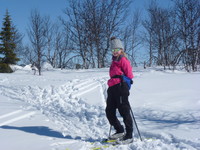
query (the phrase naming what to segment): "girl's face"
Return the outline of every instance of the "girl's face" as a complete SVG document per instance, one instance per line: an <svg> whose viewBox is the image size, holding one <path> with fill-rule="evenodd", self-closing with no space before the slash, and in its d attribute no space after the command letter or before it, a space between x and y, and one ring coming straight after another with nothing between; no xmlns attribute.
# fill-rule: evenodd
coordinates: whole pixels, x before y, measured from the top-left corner
<svg viewBox="0 0 200 150"><path fill-rule="evenodd" d="M120 56L120 55L122 51L122 49L116 48L117 49L112 49L112 52L113 56L117 57Z"/></svg>

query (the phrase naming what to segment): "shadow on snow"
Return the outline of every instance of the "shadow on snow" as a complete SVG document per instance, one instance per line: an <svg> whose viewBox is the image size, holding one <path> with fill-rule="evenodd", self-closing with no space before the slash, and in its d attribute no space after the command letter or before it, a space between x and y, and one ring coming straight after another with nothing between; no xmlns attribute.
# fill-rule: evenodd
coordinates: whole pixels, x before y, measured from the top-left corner
<svg viewBox="0 0 200 150"><path fill-rule="evenodd" d="M24 127L8 126L1 126L0 128L4 129L13 130L19 130L24 132L31 133L42 136L46 136L56 138L71 139L80 139L79 137L75 138L73 138L70 136L63 136L62 133L59 132L49 128L50 127L40 126L28 126Z"/></svg>

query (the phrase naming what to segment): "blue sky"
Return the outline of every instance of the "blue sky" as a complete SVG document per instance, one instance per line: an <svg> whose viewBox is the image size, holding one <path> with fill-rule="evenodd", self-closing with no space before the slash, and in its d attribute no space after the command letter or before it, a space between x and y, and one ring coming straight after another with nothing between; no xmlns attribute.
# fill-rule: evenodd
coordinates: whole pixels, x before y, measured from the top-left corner
<svg viewBox="0 0 200 150"><path fill-rule="evenodd" d="M26 31L28 27L31 10L37 9L43 15L49 15L53 20L57 18L59 16L63 15L63 10L67 5L67 0L0 0L0 27L2 27L3 18L5 17L5 13L7 8L11 16L13 23L21 33L26 34Z"/></svg>
<svg viewBox="0 0 200 150"><path fill-rule="evenodd" d="M54 22L56 20L58 16L64 16L63 10L67 7L68 2L67 1L69 0L0 0L0 32L1 30L2 25L6 10L7 8L11 16L13 23L19 31L21 33L24 35L24 40L26 44L28 42L28 38L26 34L26 31L28 27L31 10L37 9L41 14L42 15L49 15ZM133 2L131 6L131 11L133 11L136 9L140 9L144 18L145 13L146 15L145 11L150 1L150 0L133 0ZM157 1L160 6L167 7L171 4L171 0L157 0Z"/></svg>
<svg viewBox="0 0 200 150"><path fill-rule="evenodd" d="M59 16L63 16L63 9L65 9L67 5L67 0L0 0L0 27L2 26L2 22L5 15L6 9L8 9L12 18L13 22L21 32L26 32L25 29L26 29L29 22L29 19L31 10L36 9L43 15L48 15L52 18L50 19L55 19ZM133 10L137 8L144 10L146 6L147 7L150 0L133 0L134 2L131 7L132 11ZM170 0L158 0L158 3L164 6L168 5L170 4Z"/></svg>

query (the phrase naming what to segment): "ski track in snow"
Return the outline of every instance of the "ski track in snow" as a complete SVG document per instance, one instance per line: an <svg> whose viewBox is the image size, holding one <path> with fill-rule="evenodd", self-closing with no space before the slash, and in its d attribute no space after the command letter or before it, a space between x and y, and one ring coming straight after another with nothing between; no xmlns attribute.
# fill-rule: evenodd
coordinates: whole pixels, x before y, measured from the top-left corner
<svg viewBox="0 0 200 150"><path fill-rule="evenodd" d="M88 149L101 144L97 141L103 137L107 137L109 126L108 122L105 116L105 108L102 106L96 106L88 104L79 97L84 94L88 93L97 88L99 88L104 101L106 97L106 85L107 77L98 77L90 79L75 79L60 86L53 86L53 85L43 88L36 86L18 86L16 87L0 85L0 94L9 97L9 98L27 102L47 116L56 123L64 136L69 137L70 141L53 143L51 146L55 149L59 149L61 146L66 147L71 144L76 143L82 145L82 149ZM167 150L195 150L200 149L200 143L183 139L179 139L171 134L154 134L150 132L143 132L141 131L144 141L136 140L133 144L117 146L118 150L125 150L123 149L132 150L160 150L164 148ZM177 126L181 125L181 123L188 123L192 129L200 125L200 116L198 112L190 112L186 114L181 112L177 113L173 113L164 111L158 111L138 109L136 115L136 119L140 122L145 124L145 121L149 122L161 122L158 126L163 124ZM34 111L26 114L22 110L18 110L0 116L0 126L8 124L34 115ZM117 147L111 147L107 149L113 150ZM9 120L2 120L9 117ZM7 81L8 80L3 80L0 82ZM95 142L92 145L91 142Z"/></svg>
<svg viewBox="0 0 200 150"><path fill-rule="evenodd" d="M21 115L22 116L18 116L14 118L13 118L1 123L0 121L0 126L3 126L8 124L11 123L21 120L25 118L27 118L35 114L35 112L29 112L29 113Z"/></svg>
<svg viewBox="0 0 200 150"><path fill-rule="evenodd" d="M0 119L2 119L13 115L19 113L23 111L21 110L16 110L18 111L14 111L4 115L0 116Z"/></svg>

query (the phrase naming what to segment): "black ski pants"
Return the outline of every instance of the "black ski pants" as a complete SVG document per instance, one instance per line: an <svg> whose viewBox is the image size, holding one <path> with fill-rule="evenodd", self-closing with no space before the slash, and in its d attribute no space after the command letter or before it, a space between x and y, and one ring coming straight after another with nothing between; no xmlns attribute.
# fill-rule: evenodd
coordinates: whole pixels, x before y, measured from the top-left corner
<svg viewBox="0 0 200 150"><path fill-rule="evenodd" d="M108 93L106 111L106 115L109 122L115 128L116 132L124 132L124 129L117 117L116 114L116 112L117 108L119 112L123 119L124 125L125 123L126 130L126 134L131 137L132 137L133 127L133 123L130 111L130 105L128 99L129 94L120 94L122 93L121 91L125 89L122 89L121 83L119 84L118 84L108 88L107 93ZM130 91L126 92L129 93L129 92ZM128 88L127 89L128 91Z"/></svg>

